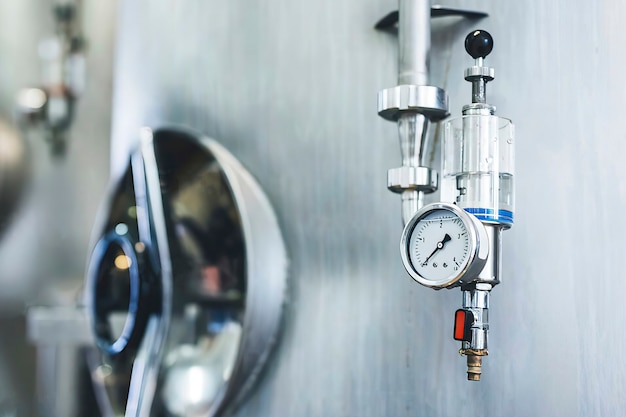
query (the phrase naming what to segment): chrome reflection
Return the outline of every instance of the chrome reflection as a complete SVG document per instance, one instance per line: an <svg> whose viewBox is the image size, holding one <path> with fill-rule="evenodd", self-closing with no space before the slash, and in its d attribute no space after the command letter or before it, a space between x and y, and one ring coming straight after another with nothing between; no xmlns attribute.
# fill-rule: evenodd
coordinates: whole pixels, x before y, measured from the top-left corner
<svg viewBox="0 0 626 417"><path fill-rule="evenodd" d="M93 282L102 282L105 289L117 282L116 292L92 287L92 315L102 314L101 329L94 329L101 349L90 353L89 361L104 416L215 416L239 403L263 363L276 336L283 302L286 274L284 246L271 207L253 179L234 158L216 143L179 130L159 130L154 132L154 172L158 172L164 224L167 230L167 244L155 245L153 221L155 204L148 203L154 196L153 188L142 192L143 178L149 178L149 164L145 164L146 176L138 172L139 164L130 164L125 174L114 185L97 233L107 242L106 250L95 247L92 263L102 275L94 275ZM171 259L172 275L169 279L160 268L166 258ZM128 342L121 350L110 349L121 340ZM166 337L162 349L158 349L160 337ZM128 277L126 286L120 283L119 277ZM126 332L128 323L134 321L133 330ZM132 284L135 273L139 276L139 284ZM157 249L166 247L168 254Z"/></svg>
<svg viewBox="0 0 626 417"><path fill-rule="evenodd" d="M173 349L166 358L163 371L164 379L162 393L163 401L168 412L173 416L202 416L207 415L218 398L223 385L230 379L242 333L242 326L236 322L230 321L224 324L219 332L214 334L210 337L205 337L196 345L182 345Z"/></svg>

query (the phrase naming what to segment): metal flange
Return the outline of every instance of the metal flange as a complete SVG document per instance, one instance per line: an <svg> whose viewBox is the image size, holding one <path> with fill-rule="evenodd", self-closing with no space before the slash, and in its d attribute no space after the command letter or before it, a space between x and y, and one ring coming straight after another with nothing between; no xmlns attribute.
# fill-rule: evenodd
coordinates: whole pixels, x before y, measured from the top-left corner
<svg viewBox="0 0 626 417"><path fill-rule="evenodd" d="M495 69L490 67L480 66L474 66L465 68L464 75L465 80L470 81L480 78L482 78L486 81L492 81L495 77Z"/></svg>
<svg viewBox="0 0 626 417"><path fill-rule="evenodd" d="M448 108L448 97L444 89L433 86L403 85L398 86L386 89L379 92L378 97L378 114L385 119L392 121L396 121L402 112L413 112L424 114L431 121L435 122L443 119L449 115Z"/></svg>
<svg viewBox="0 0 626 417"><path fill-rule="evenodd" d="M462 111L463 116L472 115L481 115L485 116L494 115L496 110L496 106L484 103L472 103L463 106Z"/></svg>
<svg viewBox="0 0 626 417"><path fill-rule="evenodd" d="M427 167L413 166L402 166L404 167L395 168L388 170L388 189L393 192L398 193L411 190L420 191L427 193L431 193L437 190L438 184L438 172Z"/></svg>

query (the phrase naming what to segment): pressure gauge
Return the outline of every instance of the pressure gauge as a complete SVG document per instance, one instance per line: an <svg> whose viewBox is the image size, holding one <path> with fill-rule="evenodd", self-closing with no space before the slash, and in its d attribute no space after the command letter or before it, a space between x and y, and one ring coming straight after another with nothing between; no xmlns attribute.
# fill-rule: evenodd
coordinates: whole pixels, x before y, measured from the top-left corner
<svg viewBox="0 0 626 417"><path fill-rule="evenodd" d="M404 267L412 278L422 285L436 289L449 287L471 282L483 268L489 253L489 248L485 226L474 216L453 204L441 203L436 203L425 206L417 212L404 228L401 239L401 254Z"/></svg>

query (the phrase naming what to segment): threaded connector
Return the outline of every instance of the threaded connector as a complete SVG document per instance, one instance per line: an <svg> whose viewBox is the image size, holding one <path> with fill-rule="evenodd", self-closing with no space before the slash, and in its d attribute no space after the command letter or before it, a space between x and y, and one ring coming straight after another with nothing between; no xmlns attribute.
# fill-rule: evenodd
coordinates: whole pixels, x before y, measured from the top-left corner
<svg viewBox="0 0 626 417"><path fill-rule="evenodd" d="M480 377L482 372L482 356L471 355L467 355L467 377L469 381L480 381Z"/></svg>
<svg viewBox="0 0 626 417"><path fill-rule="evenodd" d="M460 349L459 352L462 355L467 356L467 377L469 381L480 381L480 377L482 373L482 357L488 355L488 351L485 349Z"/></svg>

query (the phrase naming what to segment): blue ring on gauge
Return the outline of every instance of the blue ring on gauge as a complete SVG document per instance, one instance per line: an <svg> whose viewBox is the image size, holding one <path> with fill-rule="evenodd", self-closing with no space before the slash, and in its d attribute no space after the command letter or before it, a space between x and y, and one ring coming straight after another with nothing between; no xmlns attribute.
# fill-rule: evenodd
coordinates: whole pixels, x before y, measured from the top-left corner
<svg viewBox="0 0 626 417"><path fill-rule="evenodd" d="M504 210L497 210L497 217L495 214L495 210L487 208L464 208L465 211L473 215L482 221L499 223L513 226L514 220L514 215L512 211Z"/></svg>
<svg viewBox="0 0 626 417"><path fill-rule="evenodd" d="M100 239L94 248L88 270L88 306L93 331L97 346L104 352L112 356L135 350L139 345L143 336L150 311L149 304L149 285L142 277L147 277L146 262L136 253L134 240L127 232L127 228L116 227L117 231L126 229L125 233L120 234L115 231L109 232Z"/></svg>

